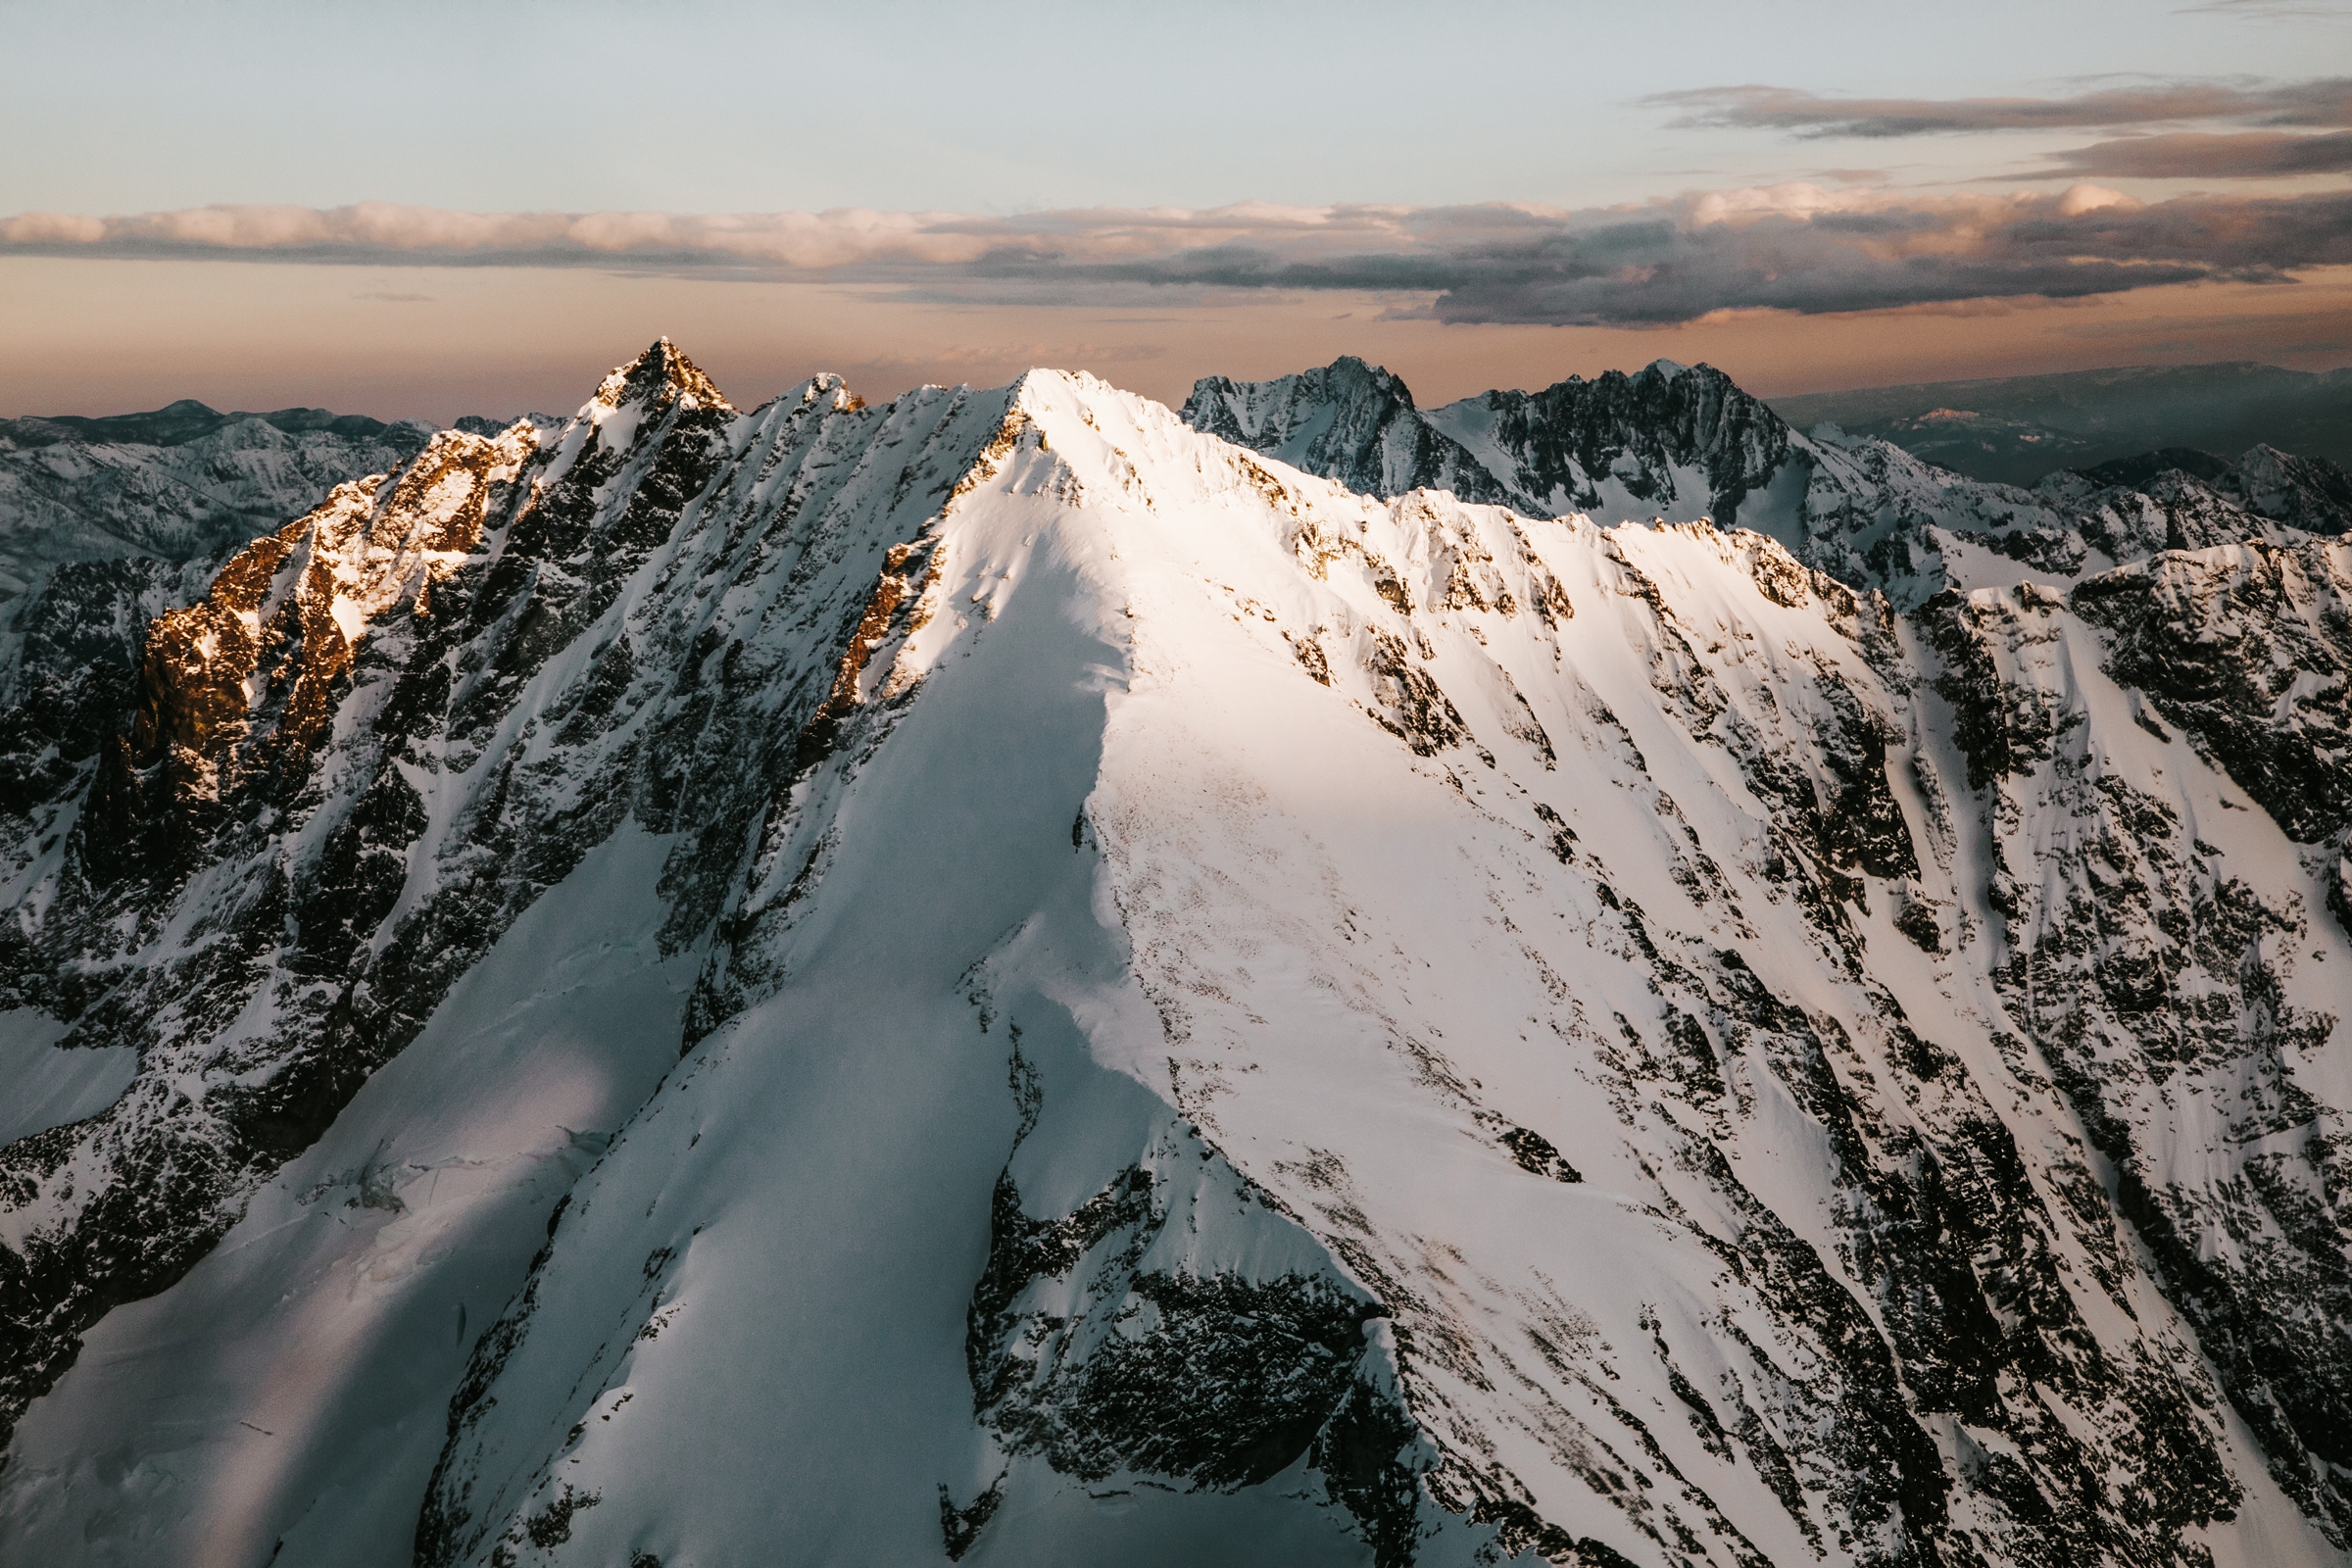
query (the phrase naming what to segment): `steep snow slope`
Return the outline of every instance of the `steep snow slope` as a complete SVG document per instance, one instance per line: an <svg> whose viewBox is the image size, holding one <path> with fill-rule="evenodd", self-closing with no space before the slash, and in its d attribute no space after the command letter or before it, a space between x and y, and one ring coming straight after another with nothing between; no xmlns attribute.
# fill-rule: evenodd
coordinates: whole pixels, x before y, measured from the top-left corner
<svg viewBox="0 0 2352 1568"><path fill-rule="evenodd" d="M1738 523L1777 537L1803 561L1852 585L1880 587L1907 609L1941 589L2065 581L2162 550L2345 531L2352 505L2333 466L2257 447L2238 463L2192 473L2158 465L2092 476L2056 472L2031 490L1960 477L1879 438L1851 438L1829 425L1801 434L1716 369L1659 361L1633 375L1611 370L1592 382L1576 376L1539 392L1495 391L1424 412L1392 373L1346 357L1330 367L1254 384L1203 377L1182 411L1194 426L1376 496L1428 487L1540 515Z"/></svg>
<svg viewBox="0 0 2352 1568"><path fill-rule="evenodd" d="M13 1561L101 1564L303 1562L408 1565L418 1500L443 1440L445 1406L477 1331L496 1317L545 1232L546 1216L671 1064L694 957L659 958L657 935L665 911L654 891L666 842L623 829L528 911L462 981L415 1043L363 1089L323 1138L257 1193L220 1246L172 1290L108 1315L54 1397L37 1402L18 1434L0 1507Z"/></svg>
<svg viewBox="0 0 2352 1568"><path fill-rule="evenodd" d="M230 563L204 603L155 623L126 729L108 733L102 693L68 687L49 705L18 709L6 980L15 1000L75 1022L66 1043L137 1047L143 1077L105 1116L11 1148L7 1277L9 1418L61 1368L81 1326L179 1275L231 1221L246 1192L321 1133L369 1072L404 1047L510 921L625 820L689 838L664 860L665 942L683 949L710 919L780 751L760 709L792 700L791 686L739 685L691 613L709 587L690 571L653 638L646 680L681 697L662 721L608 722L639 676L633 644L608 636L580 645L637 574L678 564L666 545L683 504L712 476L732 410L666 349L612 378L580 417L543 439L526 423L493 441L449 431L396 476L359 482ZM771 489L790 507L861 481L822 446ZM824 689L838 633L830 625L802 651L804 684ZM811 423L819 389L795 413L777 405L772 439L788 442ZM842 610L853 623L875 563L856 555ZM736 540L756 555L783 541Z"/></svg>
<svg viewBox="0 0 2352 1568"><path fill-rule="evenodd" d="M2342 894L2343 545L2172 554L2075 589L1987 588L1899 615L1748 532L1546 520L1424 491L1379 501L1252 454L1082 375L861 405L831 380L746 415L661 344L561 429L460 434L249 551L199 607L158 623L126 735L43 753L52 786L13 823L11 1000L74 1023L63 1047L138 1046L142 1075L112 1110L1 1151L15 1442L0 1492L0 1542L320 1539L421 1468L418 1421L445 1419L414 1539L419 1563L819 1561L1856 1563L2341 1563L2352 1367L2337 1170L2347 1081ZM558 1206L526 1270L520 1217L563 1181L548 1111L463 1133L536 1069L481 1045L560 1028L567 993L516 977L565 971L612 933L637 933L606 984L647 989L577 1046L614 1113L649 1068L639 1026L684 1054ZM324 1395L287 1374L298 1453L254 1449L262 1341L233 1324L276 1287L287 1322L355 1369ZM506 1162L452 1215L414 1189L477 1142ZM441 1303L498 1295L510 1298L396 1378ZM346 1311L327 1298L380 1256L421 1266ZM169 1341L206 1348L153 1382L107 1364ZM311 1242L321 1190L381 1234ZM478 1225L482 1246L432 1263L421 1240ZM674 1032L661 997L696 973Z"/></svg>

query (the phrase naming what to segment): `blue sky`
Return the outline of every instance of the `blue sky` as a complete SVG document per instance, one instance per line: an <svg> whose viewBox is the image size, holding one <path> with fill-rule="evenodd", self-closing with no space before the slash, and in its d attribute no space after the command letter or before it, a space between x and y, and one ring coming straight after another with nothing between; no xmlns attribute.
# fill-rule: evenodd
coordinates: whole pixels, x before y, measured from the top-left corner
<svg viewBox="0 0 2352 1568"><path fill-rule="evenodd" d="M271 340L237 390L361 394L421 410L438 362L508 362L518 400L633 347L601 332L678 317L760 347L745 373L785 375L821 350L885 379L998 371L989 351L1086 349L1165 396L1221 338L1205 312L1249 318L1226 337L1308 355L1353 343L1483 385L1722 342L1749 379L1816 384L1909 377L1880 338L1907 335L1923 376L1968 360L2020 368L2152 356L2324 361L2344 286L2352 8L2329 0L2159 4L1188 5L213 4L12 7L0 89L0 381L25 410L162 394L220 366L229 323ZM705 219L843 210L924 215L924 241L810 250L713 234ZM508 223L450 238L449 215L663 215L685 220L608 241ZM223 242L214 221L97 222L225 207L338 213L363 203L371 219L249 221ZM1657 231L1616 280L1593 258L1633 241L1632 219ZM1132 209L1227 213L1143 235ZM2193 237L2242 228L2254 212L2266 237L2221 254ZM313 352L272 319L273 304L304 304ZM987 243L934 245L941 215ZM1328 214L1397 209L1378 232ZM482 320L504 315L540 323L484 338ZM1917 235L1897 257L1863 227ZM1860 124L1838 117L1850 99L1886 111ZM1231 218L1247 202L1291 215Z"/></svg>
<svg viewBox="0 0 2352 1568"><path fill-rule="evenodd" d="M2352 72L2352 24L2316 6L2188 8L2096 0L2044 3L1507 4L247 4L15 7L0 67L1 211L121 212L243 202L328 206L369 200L480 210L649 208L715 213L850 206L987 212L1101 205L1529 200L1572 207L1641 199L1689 184L1767 182L1837 167L1893 167L1909 177L1997 172L2082 135L1936 136L1894 147L1746 131L1677 129L1647 96L1751 81L1838 94L1936 98L2062 94L2093 78L2246 75L2278 79Z"/></svg>

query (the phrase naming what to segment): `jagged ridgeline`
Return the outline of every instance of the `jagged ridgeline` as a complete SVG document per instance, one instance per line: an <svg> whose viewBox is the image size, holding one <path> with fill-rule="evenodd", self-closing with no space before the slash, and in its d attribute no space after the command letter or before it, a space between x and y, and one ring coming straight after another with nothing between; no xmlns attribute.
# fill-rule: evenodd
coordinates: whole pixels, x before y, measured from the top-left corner
<svg viewBox="0 0 2352 1568"><path fill-rule="evenodd" d="M1195 427L1382 497L1425 486L1541 516L1694 520L1742 525L1777 538L1804 563L1857 587L1879 587L1905 610L1945 588L2011 585L2025 578L2059 585L2154 553L2258 540L2280 545L2341 535L2352 526L2352 475L2332 463L2258 446L2234 462L2177 448L2078 472L2059 470L2030 489L1961 477L1882 439L1850 437L1831 424L1799 433L1717 369L1657 361L1639 373L1571 378L1540 392L1496 391L1423 411L1396 375L1346 357L1327 368L1258 383L1201 378L1182 413Z"/></svg>
<svg viewBox="0 0 2352 1568"><path fill-rule="evenodd" d="M1872 445L1795 434L1703 366L1430 412L1370 367L1198 391L1185 416L1079 374L861 402L831 376L746 414L664 341L609 378L575 418L454 432L245 549L144 630L135 672L82 656L132 610L85 604L80 638L30 639L5 736L7 1062L48 1096L0 1152L0 1557L501 1564L958 1563L2191 1565L2343 1562L2352 1520L2352 1277L2345 1245L2352 548L2208 491L1974 487Z"/></svg>

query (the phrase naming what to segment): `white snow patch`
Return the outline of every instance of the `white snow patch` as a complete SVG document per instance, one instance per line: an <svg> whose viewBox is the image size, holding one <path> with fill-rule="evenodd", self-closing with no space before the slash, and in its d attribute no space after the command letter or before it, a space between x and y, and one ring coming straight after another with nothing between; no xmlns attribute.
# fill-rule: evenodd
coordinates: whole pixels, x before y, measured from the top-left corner
<svg viewBox="0 0 2352 1568"><path fill-rule="evenodd" d="M115 1103L138 1074L138 1053L129 1047L68 1048L57 1045L71 1026L33 1008L0 1010L0 1147L30 1135L96 1115Z"/></svg>

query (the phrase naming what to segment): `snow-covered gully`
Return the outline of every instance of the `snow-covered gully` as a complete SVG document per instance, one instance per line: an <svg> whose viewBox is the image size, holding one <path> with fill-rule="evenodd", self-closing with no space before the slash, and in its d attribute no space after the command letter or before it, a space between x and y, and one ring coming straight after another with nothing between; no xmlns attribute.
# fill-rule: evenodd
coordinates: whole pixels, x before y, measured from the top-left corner
<svg viewBox="0 0 2352 1568"><path fill-rule="evenodd" d="M1084 374L879 404L827 377L750 413L664 343L615 372L574 419L446 433L383 477L343 486L148 629L134 684L28 645L1 732L6 1059L51 1088L0 1151L0 1560L676 1567L739 1564L2342 1564L2352 1536L2352 548L2284 526L2203 548L2091 558L2079 514L2063 574L1956 516L1819 501L1872 456L1825 456L1782 483L1787 431L1732 420L1786 536L1316 476Z"/></svg>

